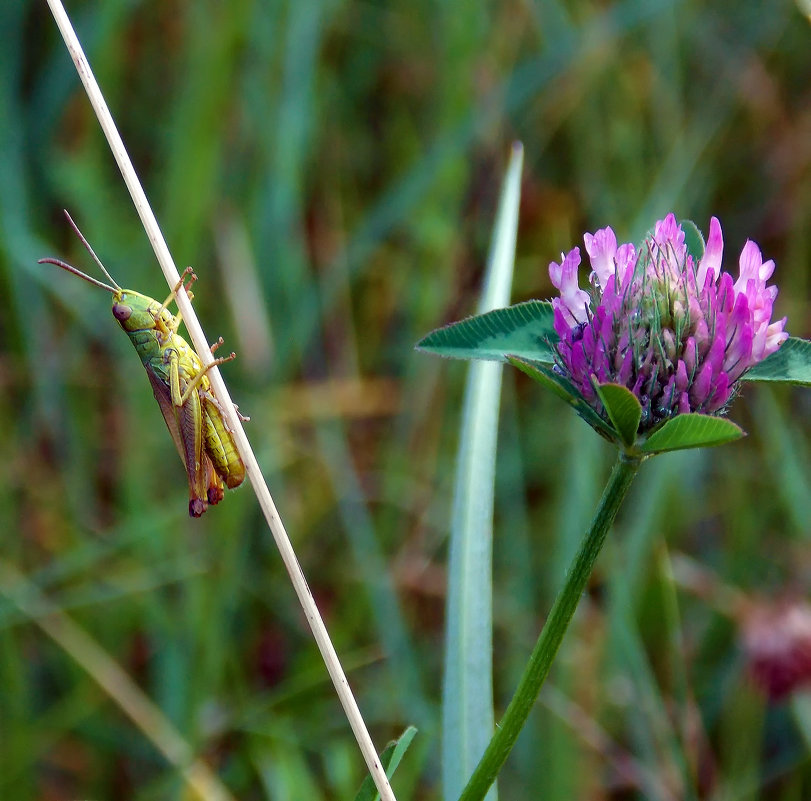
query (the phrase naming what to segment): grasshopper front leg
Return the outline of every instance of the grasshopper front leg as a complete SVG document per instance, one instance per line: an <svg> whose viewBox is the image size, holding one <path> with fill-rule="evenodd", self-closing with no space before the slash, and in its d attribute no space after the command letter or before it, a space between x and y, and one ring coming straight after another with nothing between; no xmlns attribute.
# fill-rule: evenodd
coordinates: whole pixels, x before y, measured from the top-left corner
<svg viewBox="0 0 811 801"><path fill-rule="evenodd" d="M232 360L236 358L236 354L232 352L226 357L216 358L210 365L202 366L198 363L194 364L195 374L187 381L184 391L180 387L180 357L175 349L170 349L169 373L172 402L176 406L182 406L200 385L208 371L213 367Z"/></svg>
<svg viewBox="0 0 811 801"><path fill-rule="evenodd" d="M163 319L164 313L168 308L169 304L177 301L177 295L181 287L184 287L190 302L193 301L194 295L191 291L191 287L198 279L191 266L187 266L181 275L179 280L159 309L157 313L157 319ZM173 321L169 328L172 334L176 334L182 319L182 314L178 308L177 314L173 316ZM187 276L189 276L188 284L184 286Z"/></svg>

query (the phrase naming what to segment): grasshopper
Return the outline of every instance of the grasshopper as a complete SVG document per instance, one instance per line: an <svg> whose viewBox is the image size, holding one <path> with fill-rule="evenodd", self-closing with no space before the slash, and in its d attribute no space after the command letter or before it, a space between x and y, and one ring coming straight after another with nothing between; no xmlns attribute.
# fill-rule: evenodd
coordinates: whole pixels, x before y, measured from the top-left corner
<svg viewBox="0 0 811 801"><path fill-rule="evenodd" d="M235 359L235 353L216 359L205 368L196 352L177 332L182 319L180 311L174 316L168 308L182 286L193 299L190 288L197 278L191 267L186 268L178 283L163 303L135 291L121 288L106 269L67 212L68 221L96 263L110 281L108 285L55 258L43 258L38 262L53 264L112 294L112 314L129 337L140 357L167 426L186 470L189 484L189 515L199 518L209 505L218 503L224 496L224 487L235 488L244 481L245 469L232 435L223 418L222 408L213 394L207 372L211 367ZM212 354L223 342L221 337L211 348Z"/></svg>

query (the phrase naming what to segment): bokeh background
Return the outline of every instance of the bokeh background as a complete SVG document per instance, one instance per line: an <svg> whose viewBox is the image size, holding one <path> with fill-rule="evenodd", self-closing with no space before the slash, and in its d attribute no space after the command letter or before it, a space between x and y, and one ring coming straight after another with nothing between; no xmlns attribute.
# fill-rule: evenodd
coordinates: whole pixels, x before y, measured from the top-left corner
<svg viewBox="0 0 811 801"><path fill-rule="evenodd" d="M711 213L723 221L728 269L749 237L777 262L778 310L793 335L811 335L811 23L794 2L664 0L533 2L287 0L74 0L67 6L178 264L196 266L195 306L210 340L222 334L239 359L223 368L232 396L252 419L247 430L378 745L413 723L421 730L393 782L399 799L439 799L439 720L446 544L465 364L439 361L412 349L427 330L474 312L510 142L522 140L526 153L513 300L552 296L546 265L598 227L611 224L623 240L636 240L669 209L706 227ZM200 520L188 519L185 476L134 351L113 320L105 294L35 259L50 254L95 271L60 212L67 207L119 283L162 299L168 290L44 1L17 0L0 4L0 693L0 795L17 800L193 798L179 774L72 655L39 626L58 607L117 661L238 799L352 799L365 770L250 489L242 487ZM798 606L800 625L781 627L771 605L800 602L811 586L811 396L804 390L749 385L732 410L750 437L726 448L662 456L645 466L611 536L546 689L499 781L503 799L799 799L811 797L811 711L801 689L770 698L747 664L767 639L780 647L760 678L811 673L808 610ZM495 528L495 681L497 714L505 706L609 471L612 450L555 398L510 370L503 386Z"/></svg>

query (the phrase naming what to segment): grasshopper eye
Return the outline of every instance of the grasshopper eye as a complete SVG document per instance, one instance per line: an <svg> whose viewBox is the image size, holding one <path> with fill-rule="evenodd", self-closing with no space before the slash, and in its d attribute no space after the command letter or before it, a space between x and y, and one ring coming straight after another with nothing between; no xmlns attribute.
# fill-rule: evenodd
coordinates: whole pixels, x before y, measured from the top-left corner
<svg viewBox="0 0 811 801"><path fill-rule="evenodd" d="M128 320L132 313L132 309L131 307L121 303L115 303L112 307L112 313L117 320L122 321Z"/></svg>

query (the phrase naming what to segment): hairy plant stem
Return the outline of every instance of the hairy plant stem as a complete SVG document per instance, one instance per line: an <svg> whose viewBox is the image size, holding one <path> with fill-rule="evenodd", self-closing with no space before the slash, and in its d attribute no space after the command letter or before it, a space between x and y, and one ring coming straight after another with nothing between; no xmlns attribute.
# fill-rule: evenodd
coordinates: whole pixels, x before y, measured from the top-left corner
<svg viewBox="0 0 811 801"><path fill-rule="evenodd" d="M642 458L620 454L611 474L591 524L568 572L565 583L557 597L530 657L516 691L483 755L458 801L482 801L513 747L547 677L554 659L590 576L607 534L641 464Z"/></svg>

